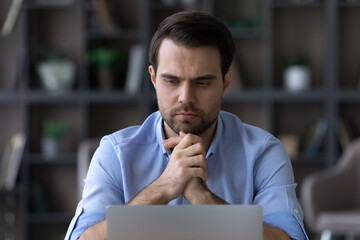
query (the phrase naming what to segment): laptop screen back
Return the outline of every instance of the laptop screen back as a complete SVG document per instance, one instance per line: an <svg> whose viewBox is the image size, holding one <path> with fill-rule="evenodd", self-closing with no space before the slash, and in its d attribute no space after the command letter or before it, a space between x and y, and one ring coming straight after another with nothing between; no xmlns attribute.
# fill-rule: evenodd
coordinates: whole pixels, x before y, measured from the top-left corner
<svg viewBox="0 0 360 240"><path fill-rule="evenodd" d="M141 239L154 240L235 240L262 240L262 207L254 205L182 205L170 206L166 205L142 206L109 206L106 211L107 223L107 239L112 240L137 240Z"/></svg>

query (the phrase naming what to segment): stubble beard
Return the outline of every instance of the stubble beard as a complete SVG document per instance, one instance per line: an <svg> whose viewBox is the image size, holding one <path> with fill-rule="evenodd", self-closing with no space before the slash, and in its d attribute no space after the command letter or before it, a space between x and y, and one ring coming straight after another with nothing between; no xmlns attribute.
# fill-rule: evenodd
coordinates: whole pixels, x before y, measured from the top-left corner
<svg viewBox="0 0 360 240"><path fill-rule="evenodd" d="M159 104L159 109L164 121L172 130L174 132L179 135L181 130L185 133L189 133L200 136L214 124L217 120L221 105L222 104L218 104L212 107L210 111L206 115L202 110L195 108L193 105L185 104L181 106L170 110L170 112L166 112ZM181 120L176 120L176 115L181 112L188 112L195 113L199 118L200 122L192 123L191 121Z"/></svg>

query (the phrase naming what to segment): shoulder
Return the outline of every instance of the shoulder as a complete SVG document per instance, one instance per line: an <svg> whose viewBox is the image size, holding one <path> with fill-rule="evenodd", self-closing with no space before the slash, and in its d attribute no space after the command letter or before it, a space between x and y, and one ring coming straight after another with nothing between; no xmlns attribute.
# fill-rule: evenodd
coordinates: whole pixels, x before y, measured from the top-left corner
<svg viewBox="0 0 360 240"><path fill-rule="evenodd" d="M231 139L237 141L241 141L245 143L252 144L268 144L274 142L279 142L272 134L265 130L255 126L248 124L244 123L235 115L229 112L221 111L220 114L220 119L222 122L224 130L224 138Z"/></svg>

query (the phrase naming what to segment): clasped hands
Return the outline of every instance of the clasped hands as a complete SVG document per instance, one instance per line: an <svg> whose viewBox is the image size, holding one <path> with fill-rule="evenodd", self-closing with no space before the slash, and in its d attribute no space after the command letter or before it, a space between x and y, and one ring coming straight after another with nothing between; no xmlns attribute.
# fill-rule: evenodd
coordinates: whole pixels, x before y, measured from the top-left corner
<svg viewBox="0 0 360 240"><path fill-rule="evenodd" d="M199 136L191 134L186 134L181 131L180 136L167 139L163 141L163 146L168 149L173 149L172 153L169 157L168 165L160 177L156 180L157 184L165 187L166 198L171 200L183 195L190 203L195 204L199 202L201 198L205 198L209 191L205 183L207 178L205 150L203 145L202 140Z"/></svg>

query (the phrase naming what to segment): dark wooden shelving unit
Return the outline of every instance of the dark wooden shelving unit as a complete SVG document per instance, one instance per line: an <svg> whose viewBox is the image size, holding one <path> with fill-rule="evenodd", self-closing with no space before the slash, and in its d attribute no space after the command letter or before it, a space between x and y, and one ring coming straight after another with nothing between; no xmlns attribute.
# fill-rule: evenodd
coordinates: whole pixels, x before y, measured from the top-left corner
<svg viewBox="0 0 360 240"><path fill-rule="evenodd" d="M322 118L326 119L328 128L315 155L308 158L301 150L296 158L292 159L295 176L300 188L302 179L310 173L334 165L342 151L338 134L339 119L345 119L352 126L354 138L360 136L360 49L357 45L360 41L360 1L349 3L344 0L315 1L311 3L297 4L287 0L238 1L234 0L199 0L191 7L182 4L180 0L171 6L160 0L121 0L117 14L124 17L122 25L117 23L114 31L106 33L100 29L92 0L75 0L69 5L43 5L34 0L24 2L16 27L10 36L0 36L0 133L0 155L11 135L16 132L24 132L28 140L18 186L14 193L1 192L0 196L12 195L21 203L15 211L18 220L16 227L20 232L15 239L60 239L64 234L77 204L76 167L76 151L81 141L90 138L97 138L130 125L141 124L148 115L157 109L156 97L147 72L147 54L143 68L138 70L144 72L141 91L135 94L128 94L121 85L108 91L97 88L95 73L87 58L89 50L98 46L112 47L128 53L133 45L140 44L147 48L158 23L165 17L180 10L198 10L210 12L226 22L237 21L251 25L231 28L237 48L236 59L242 83L241 89L232 90L224 96L223 109L238 115L244 122L263 128L275 135L294 134L302 141L310 126ZM43 48L58 48L64 56L74 61L76 66L76 81L71 90L55 94L42 89L35 67ZM283 75L285 58L294 51L306 53L313 76L311 89L297 94L284 90ZM64 121L69 127L69 135L64 140L64 152L51 161L44 159L41 153L42 122L49 117ZM43 181L42 191L49 197L49 208L47 212L31 212L30 201L33 197L32 180ZM11 0L5 0L0 2L0 23L6 16L6 9L10 6ZM62 198L55 198L57 190Z"/></svg>

